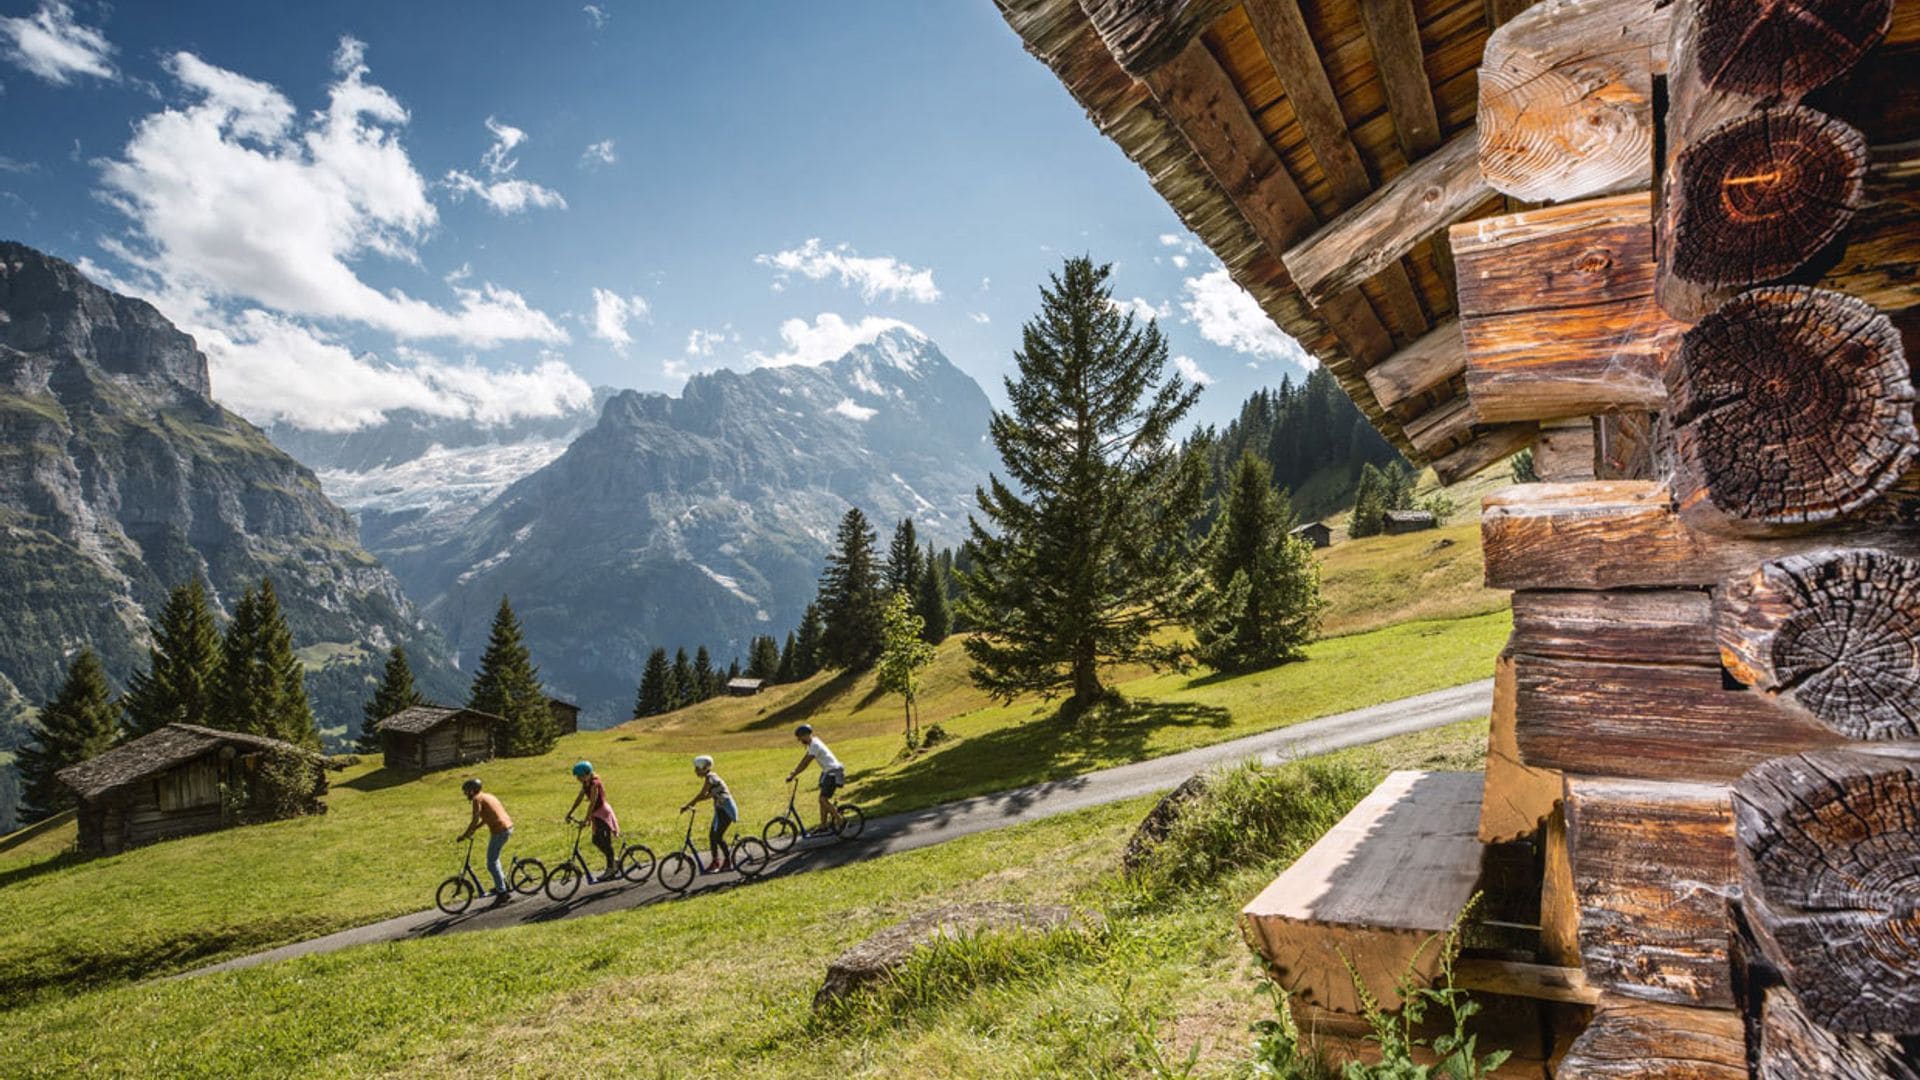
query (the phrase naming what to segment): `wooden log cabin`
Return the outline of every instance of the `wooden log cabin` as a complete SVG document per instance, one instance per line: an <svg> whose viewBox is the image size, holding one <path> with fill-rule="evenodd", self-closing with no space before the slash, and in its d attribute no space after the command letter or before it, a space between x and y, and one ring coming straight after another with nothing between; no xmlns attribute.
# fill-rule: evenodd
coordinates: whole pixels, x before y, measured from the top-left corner
<svg viewBox="0 0 1920 1080"><path fill-rule="evenodd" d="M1538 1059L1515 1058L1516 1075L1586 1077L1920 1077L1920 595L1920 449L1913 377L1920 317L1920 0L1137 0L994 0L1008 23L1271 318L1324 364L1393 444L1452 481L1531 446L1540 480L1490 495L1482 515L1487 584L1514 592L1514 634L1497 667L1475 845L1454 842L1461 783L1397 776L1242 914L1247 936L1279 981L1334 1019L1354 1002L1340 947L1405 952L1406 931L1447 925L1473 882L1492 893L1492 854L1520 843L1534 854L1517 887L1532 903L1532 956L1468 956L1461 984L1541 1000ZM1392 883L1358 872L1435 828L1434 865Z"/></svg>
<svg viewBox="0 0 1920 1080"><path fill-rule="evenodd" d="M385 768L429 772L489 760L494 756L497 733L504 720L491 714L475 710L427 704L410 707L381 720L375 729L380 733Z"/></svg>
<svg viewBox="0 0 1920 1080"><path fill-rule="evenodd" d="M59 772L58 779L76 794L79 849L92 854L112 854L138 845L226 828L254 815L249 804L264 759L275 756L290 760L311 771L312 783L306 798L280 801L278 812L284 815L321 812L328 785L321 756L280 740L174 722Z"/></svg>
<svg viewBox="0 0 1920 1080"><path fill-rule="evenodd" d="M577 733L581 709L577 704L554 697L548 697L548 702L550 714L555 734L559 736L571 735Z"/></svg>

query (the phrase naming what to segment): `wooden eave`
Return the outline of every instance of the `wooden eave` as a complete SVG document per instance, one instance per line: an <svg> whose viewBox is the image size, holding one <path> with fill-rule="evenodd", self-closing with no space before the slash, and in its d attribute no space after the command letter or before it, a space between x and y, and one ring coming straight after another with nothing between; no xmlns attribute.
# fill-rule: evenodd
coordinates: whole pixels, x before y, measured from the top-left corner
<svg viewBox="0 0 1920 1080"><path fill-rule="evenodd" d="M1290 0L994 0L1027 49L1051 69L1101 130L1144 170L1153 186L1274 322L1326 367L1382 434L1415 462L1430 463L1451 480L1522 446L1533 424L1440 424L1438 417L1459 413L1465 396L1448 225L1508 210L1507 201L1460 167L1439 176L1446 146L1474 134L1478 67L1489 32L1518 5L1476 0L1337 0L1307 3ZM1287 260L1310 250L1319 266L1344 242L1366 257L1385 244L1400 254L1351 287L1351 276L1322 276L1319 303L1297 284ZM1435 330L1446 340L1418 392L1377 394L1366 372L1397 359L1402 369L1436 351ZM1405 210L1381 214L1398 199Z"/></svg>

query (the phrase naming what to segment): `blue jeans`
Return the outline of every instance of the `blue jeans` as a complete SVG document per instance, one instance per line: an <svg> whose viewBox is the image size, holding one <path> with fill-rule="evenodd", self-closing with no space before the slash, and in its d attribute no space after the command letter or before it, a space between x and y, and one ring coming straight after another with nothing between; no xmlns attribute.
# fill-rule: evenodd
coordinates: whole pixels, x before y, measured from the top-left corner
<svg viewBox="0 0 1920 1080"><path fill-rule="evenodd" d="M505 894L508 890L506 879L501 866L501 855L512 834L512 830L508 829L500 832L491 834L487 848L487 868L494 882L494 893Z"/></svg>
<svg viewBox="0 0 1920 1080"><path fill-rule="evenodd" d="M738 819L738 811L731 799L716 802L710 826L710 848L717 853L725 848L725 835L728 830Z"/></svg>

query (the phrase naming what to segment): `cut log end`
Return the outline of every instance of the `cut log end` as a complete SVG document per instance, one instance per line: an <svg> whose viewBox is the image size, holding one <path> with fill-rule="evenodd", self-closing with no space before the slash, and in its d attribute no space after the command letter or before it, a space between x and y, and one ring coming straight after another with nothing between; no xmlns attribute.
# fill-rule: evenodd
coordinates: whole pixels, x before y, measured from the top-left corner
<svg viewBox="0 0 1920 1080"><path fill-rule="evenodd" d="M1759 949L1814 1022L1834 1033L1920 1035L1920 816L1920 748L1818 751L1770 760L1748 772L1734 791L1736 849L1743 895L1742 911Z"/></svg>
<svg viewBox="0 0 1920 1080"><path fill-rule="evenodd" d="M1677 472L1676 492L1683 512L1764 525L1795 525L1827 521L1861 509L1895 485L1920 456L1910 369L1901 338L1891 321L1860 300L1836 293L1799 287L1770 287L1748 291L1688 330L1667 373Z"/></svg>
<svg viewBox="0 0 1920 1080"><path fill-rule="evenodd" d="M1797 108L1764 110L1719 125L1681 153L1667 183L1660 288L1661 303L1675 317L1690 320L1706 313L1730 290L1775 280L1796 270L1833 241L1850 222L1863 197L1869 157L1863 136L1851 126L1812 110Z"/></svg>
<svg viewBox="0 0 1920 1080"><path fill-rule="evenodd" d="M1888 32L1894 0L1698 0L1694 8L1695 58L1705 86L1721 92L1759 98L1795 98L1834 79L1852 68Z"/></svg>

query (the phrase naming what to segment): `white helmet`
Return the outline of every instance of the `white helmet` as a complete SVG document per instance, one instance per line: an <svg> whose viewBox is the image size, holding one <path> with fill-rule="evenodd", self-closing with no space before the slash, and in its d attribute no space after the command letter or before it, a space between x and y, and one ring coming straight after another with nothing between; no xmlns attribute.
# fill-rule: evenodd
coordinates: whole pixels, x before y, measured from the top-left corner
<svg viewBox="0 0 1920 1080"><path fill-rule="evenodd" d="M693 767L697 774L705 775L713 766L713 761L712 757L704 754L695 757L693 760Z"/></svg>

